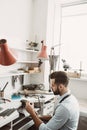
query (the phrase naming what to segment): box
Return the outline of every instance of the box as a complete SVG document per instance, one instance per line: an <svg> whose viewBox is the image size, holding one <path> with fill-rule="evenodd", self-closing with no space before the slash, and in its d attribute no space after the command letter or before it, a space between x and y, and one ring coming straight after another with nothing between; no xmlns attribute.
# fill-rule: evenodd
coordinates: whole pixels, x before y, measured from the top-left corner
<svg viewBox="0 0 87 130"><path fill-rule="evenodd" d="M67 75L72 78L80 78L80 74L76 72L68 72Z"/></svg>

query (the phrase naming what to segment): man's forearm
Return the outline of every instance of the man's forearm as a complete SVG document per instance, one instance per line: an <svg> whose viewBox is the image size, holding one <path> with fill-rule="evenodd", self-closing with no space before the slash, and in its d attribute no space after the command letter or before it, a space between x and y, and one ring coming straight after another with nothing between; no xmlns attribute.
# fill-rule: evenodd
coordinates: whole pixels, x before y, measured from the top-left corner
<svg viewBox="0 0 87 130"><path fill-rule="evenodd" d="M32 111L30 114L37 128L38 127L39 127L42 122L43 124L43 122L38 116L35 111Z"/></svg>
<svg viewBox="0 0 87 130"><path fill-rule="evenodd" d="M50 115L42 115L44 116L39 116L40 119L44 121L48 121L53 117Z"/></svg>

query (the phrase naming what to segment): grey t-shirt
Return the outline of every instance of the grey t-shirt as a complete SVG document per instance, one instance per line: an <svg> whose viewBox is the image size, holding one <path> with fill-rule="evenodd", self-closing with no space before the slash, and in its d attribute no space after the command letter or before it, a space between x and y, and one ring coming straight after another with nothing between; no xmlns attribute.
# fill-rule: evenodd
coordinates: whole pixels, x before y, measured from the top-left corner
<svg viewBox="0 0 87 130"><path fill-rule="evenodd" d="M43 123L39 126L39 130L77 130L78 123L79 117L79 105L77 99L72 95L71 95L65 99L60 103L59 104L60 100L61 100L67 95L70 93L65 93L64 95L60 96L60 97L55 104L57 105L55 105L54 114L52 118L51 118L47 124Z"/></svg>

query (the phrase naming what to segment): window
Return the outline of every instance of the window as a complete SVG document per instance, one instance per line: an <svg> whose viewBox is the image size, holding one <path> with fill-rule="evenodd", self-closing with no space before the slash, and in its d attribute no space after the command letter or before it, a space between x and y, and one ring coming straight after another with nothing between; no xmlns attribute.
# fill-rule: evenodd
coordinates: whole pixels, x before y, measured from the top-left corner
<svg viewBox="0 0 87 130"><path fill-rule="evenodd" d="M80 70L78 69L82 69L84 71L82 72L87 72L87 4L77 4L79 5L75 4L77 5L73 5L62 7L62 16L61 33L61 43L63 43L63 45L61 47L61 59L65 59L68 64L70 65L71 69L71 70L78 71Z"/></svg>

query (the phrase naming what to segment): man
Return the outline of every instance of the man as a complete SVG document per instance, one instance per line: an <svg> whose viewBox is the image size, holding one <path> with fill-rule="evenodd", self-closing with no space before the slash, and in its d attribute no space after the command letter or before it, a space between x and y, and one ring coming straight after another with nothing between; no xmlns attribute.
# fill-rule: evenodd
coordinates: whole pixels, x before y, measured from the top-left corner
<svg viewBox="0 0 87 130"><path fill-rule="evenodd" d="M35 112L33 108L32 107L29 102L26 102L26 107L25 107L26 109L30 114L36 126L39 130L77 130L78 123L79 117L79 106L77 101L75 97L72 94L71 95L68 87L69 79L66 73L62 71L57 71L50 74L49 79L52 90L54 94L55 95L59 95L58 98L58 99L55 106L54 114L50 120L45 124L38 116Z"/></svg>

